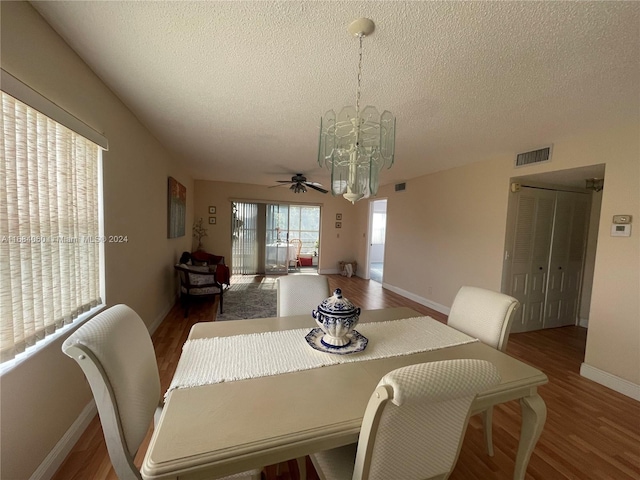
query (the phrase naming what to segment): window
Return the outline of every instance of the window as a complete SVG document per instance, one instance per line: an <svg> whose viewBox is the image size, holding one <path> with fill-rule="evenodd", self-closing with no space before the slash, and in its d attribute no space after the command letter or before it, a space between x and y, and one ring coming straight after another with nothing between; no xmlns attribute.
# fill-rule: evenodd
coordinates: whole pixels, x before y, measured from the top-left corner
<svg viewBox="0 0 640 480"><path fill-rule="evenodd" d="M289 220L289 239L298 238L302 241L302 246L301 253L306 254L310 254L317 252L319 244L320 216L320 207L316 206L292 206L290 207Z"/></svg>
<svg viewBox="0 0 640 480"><path fill-rule="evenodd" d="M107 239L101 236L100 193L101 147L8 94L2 91L2 115L0 119L0 249L0 361L5 362L80 318L102 303L104 285L102 272L103 244Z"/></svg>

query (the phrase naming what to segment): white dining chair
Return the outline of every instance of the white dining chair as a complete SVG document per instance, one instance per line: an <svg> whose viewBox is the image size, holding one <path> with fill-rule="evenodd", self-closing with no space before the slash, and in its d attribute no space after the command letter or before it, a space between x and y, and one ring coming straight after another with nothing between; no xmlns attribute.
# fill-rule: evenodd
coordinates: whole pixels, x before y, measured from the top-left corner
<svg viewBox="0 0 640 480"><path fill-rule="evenodd" d="M277 316L282 317L300 315L311 315L312 310L316 308L322 301L330 296L329 282L327 276L317 275L294 274L281 277L277 279Z"/></svg>
<svg viewBox="0 0 640 480"><path fill-rule="evenodd" d="M289 275L277 278L277 317L283 317L301 315L307 315L311 318L311 312L319 306L321 302L331 295L327 276L317 275L301 275ZM300 478L306 478L306 462L305 457L300 457L296 459L299 472Z"/></svg>
<svg viewBox="0 0 640 480"><path fill-rule="evenodd" d="M365 411L358 443L312 454L311 459L321 480L379 480L400 479L405 480L446 479L456 464L469 419L471 406L478 393L489 389L500 382L500 377L494 365L484 360L458 359L405 366L384 375L371 397Z"/></svg>
<svg viewBox="0 0 640 480"><path fill-rule="evenodd" d="M127 305L116 305L93 317L66 339L62 346L63 352L78 363L87 379L95 399L110 459L119 480L141 480L141 475L134 463L134 457L146 435L152 420L157 421L162 408L159 374L153 345L148 331L142 319ZM259 480L261 475L260 470L253 470L224 478Z"/></svg>
<svg viewBox="0 0 640 480"><path fill-rule="evenodd" d="M458 292L455 298L448 317L448 325L455 329L474 337L486 344L501 351L506 351L511 326L515 312L520 304L518 300L505 294L476 287L462 286ZM490 456L494 455L492 435L492 428L493 406L482 412L483 425L484 429L487 451Z"/></svg>

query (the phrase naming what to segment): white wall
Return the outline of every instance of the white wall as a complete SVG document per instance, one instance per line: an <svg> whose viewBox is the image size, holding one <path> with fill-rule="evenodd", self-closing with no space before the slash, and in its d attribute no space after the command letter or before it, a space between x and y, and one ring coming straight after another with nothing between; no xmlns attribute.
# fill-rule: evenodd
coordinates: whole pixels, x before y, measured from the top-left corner
<svg viewBox="0 0 640 480"><path fill-rule="evenodd" d="M193 216L192 212L193 180L171 157L160 144L119 100L76 55L27 2L1 2L1 56L2 68L106 136L111 149L104 153L104 189L105 235L127 235L128 244L106 244L106 300L108 304L125 303L135 309L149 327L161 320L173 302L176 289L172 266L180 252L191 246L190 227ZM57 444L93 397L77 364L61 352L62 337L2 377L0 393L1 422L0 477L9 480L29 478ZM188 194L188 235L177 239L167 239L167 176L173 176L186 186Z"/></svg>

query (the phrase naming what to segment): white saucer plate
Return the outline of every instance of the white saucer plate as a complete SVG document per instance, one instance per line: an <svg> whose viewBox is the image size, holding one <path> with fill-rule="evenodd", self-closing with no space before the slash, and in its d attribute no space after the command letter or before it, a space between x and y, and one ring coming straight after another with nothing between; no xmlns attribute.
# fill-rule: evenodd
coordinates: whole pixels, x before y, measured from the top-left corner
<svg viewBox="0 0 640 480"><path fill-rule="evenodd" d="M351 341L349 344L341 347L337 347L329 346L321 341L324 336L324 333L321 328L313 328L304 338L311 347L319 351L326 353L343 355L355 353L365 350L369 340L354 329L348 336Z"/></svg>

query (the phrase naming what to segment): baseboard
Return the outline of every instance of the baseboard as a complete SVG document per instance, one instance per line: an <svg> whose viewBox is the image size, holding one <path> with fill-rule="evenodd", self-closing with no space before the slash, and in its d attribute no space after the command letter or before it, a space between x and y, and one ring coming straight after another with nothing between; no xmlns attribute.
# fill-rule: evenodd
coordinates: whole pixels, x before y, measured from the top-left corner
<svg viewBox="0 0 640 480"><path fill-rule="evenodd" d="M178 299L177 293L165 306L149 328L150 334L153 334L163 321L171 309L175 304Z"/></svg>
<svg viewBox="0 0 640 480"><path fill-rule="evenodd" d="M46 480L52 478L76 444L97 413L97 408L93 398L82 411L78 417L67 431L45 458L30 478L30 480Z"/></svg>
<svg viewBox="0 0 640 480"><path fill-rule="evenodd" d="M588 328L589 319L587 318L579 318L578 323L579 326L581 327Z"/></svg>
<svg viewBox="0 0 640 480"><path fill-rule="evenodd" d="M413 293L387 283L382 283L383 288L387 289L402 296L446 315L448 315L450 311L450 308L432 301L423 297L417 295Z"/></svg>
<svg viewBox="0 0 640 480"><path fill-rule="evenodd" d="M640 401L640 386L629 381L621 378L592 366L582 362L580 370L580 375L584 377L620 393L638 401Z"/></svg>

